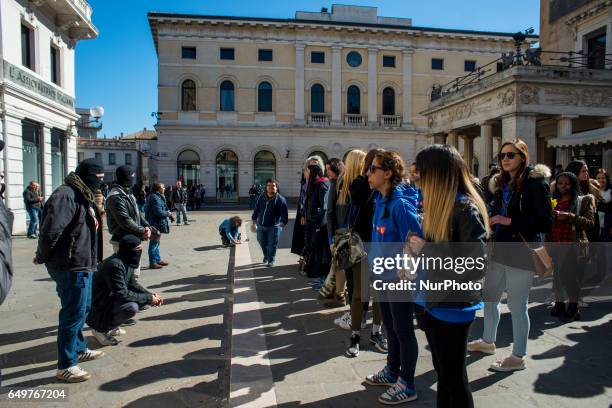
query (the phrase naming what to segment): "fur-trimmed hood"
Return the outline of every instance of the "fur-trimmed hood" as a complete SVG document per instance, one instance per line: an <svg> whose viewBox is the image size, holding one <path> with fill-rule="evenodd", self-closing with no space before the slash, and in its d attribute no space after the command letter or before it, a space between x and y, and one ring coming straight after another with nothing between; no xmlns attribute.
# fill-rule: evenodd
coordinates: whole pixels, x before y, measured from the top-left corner
<svg viewBox="0 0 612 408"><path fill-rule="evenodd" d="M527 168L528 175L527 176L528 179L536 179L540 178L549 179L552 173L549 167L544 164L537 164L533 167L529 166ZM488 188L491 193L495 193L497 190L497 183L498 177L502 177L500 172L489 179L489 183Z"/></svg>

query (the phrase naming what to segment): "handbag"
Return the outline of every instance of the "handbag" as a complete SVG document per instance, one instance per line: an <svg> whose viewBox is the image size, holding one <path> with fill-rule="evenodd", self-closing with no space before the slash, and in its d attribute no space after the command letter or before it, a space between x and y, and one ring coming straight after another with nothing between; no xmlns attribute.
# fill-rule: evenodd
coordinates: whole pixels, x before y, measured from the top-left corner
<svg viewBox="0 0 612 408"><path fill-rule="evenodd" d="M361 237L352 231L361 211L360 207L351 226L347 228L341 228L337 230L334 236L334 241L336 244L334 254L338 267L342 269L347 269L360 262L363 258L367 257L367 253Z"/></svg>
<svg viewBox="0 0 612 408"><path fill-rule="evenodd" d="M518 235L530 252L532 257L535 273L537 275L541 278L549 277L553 275L553 264L552 259L549 254L546 248L543 246L536 248L531 248L520 232Z"/></svg>

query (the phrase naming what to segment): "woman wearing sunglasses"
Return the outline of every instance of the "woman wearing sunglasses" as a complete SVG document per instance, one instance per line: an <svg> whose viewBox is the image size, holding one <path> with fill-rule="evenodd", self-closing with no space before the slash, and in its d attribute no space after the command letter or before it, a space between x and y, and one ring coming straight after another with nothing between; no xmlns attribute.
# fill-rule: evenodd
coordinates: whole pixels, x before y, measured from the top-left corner
<svg viewBox="0 0 612 408"><path fill-rule="evenodd" d="M390 151L377 152L367 174L369 184L374 193L374 207L372 241L367 255L370 262L377 258L392 257L401 252L408 234L422 235L416 211L416 203L414 190L403 183L404 171L404 162L398 153ZM414 305L411 301L392 301L391 294L382 291L377 293L383 322L387 332L388 340L387 364L382 370L366 377L366 383L370 385L390 387L379 398L380 403L394 405L416 400L417 396L414 383L414 377L418 354L418 347L413 325ZM389 282L399 281L396 270L386 270L376 278Z"/></svg>
<svg viewBox="0 0 612 408"><path fill-rule="evenodd" d="M494 247L482 294L485 300L483 338L468 344L468 351L495 354L496 349L495 344L497 329L500 319L500 303L503 292L507 291L507 303L511 313L513 333L513 347L511 355L491 366L491 370L503 372L521 370L525 368L525 359L529 332L528 299L533 280L534 270L532 254L526 243L541 242L541 234L550 232L553 222L553 215L550 190L548 180L551 174L550 169L544 165L538 164L532 167L529 163L529 154L527 144L520 139L504 142L498 154L498 164L502 171L490 180L489 187L494 196L492 204L490 222L493 232Z"/></svg>

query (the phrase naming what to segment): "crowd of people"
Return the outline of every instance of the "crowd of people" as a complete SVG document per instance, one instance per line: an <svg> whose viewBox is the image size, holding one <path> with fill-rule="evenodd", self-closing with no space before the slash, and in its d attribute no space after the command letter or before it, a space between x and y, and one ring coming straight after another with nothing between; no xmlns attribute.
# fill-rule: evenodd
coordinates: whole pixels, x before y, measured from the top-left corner
<svg viewBox="0 0 612 408"><path fill-rule="evenodd" d="M502 296L505 291L512 319L513 345L511 354L499 359L490 367L493 371L507 372L525 369L530 325L528 303L536 266L534 251L548 247L554 266L551 315L567 323L581 318L583 273L587 262L606 268L606 251L590 245L594 242L609 242L612 236L612 185L605 169L598 169L593 180L585 162L573 161L564 169L556 167L554 175L546 165L533 163L526 144L519 139L502 143L489 174L481 180L474 177L457 149L446 145L431 145L421 150L409 167L397 152L380 149L349 151L344 161L334 158L325 162L315 155L304 162L291 248L299 256L300 271L325 305L348 308L334 323L351 334L345 357L359 357L362 330L367 328L367 313L372 309L372 326L368 333L370 346L387 355L385 367L365 378L367 385L386 387L378 401L391 406L418 399L415 370L419 353L415 328L424 330L438 378L437 406L473 407L466 367L467 352L495 354ZM188 225L187 210L198 208L206 192L203 186L184 188L181 181L166 188L162 182L147 188L136 184L134 170L127 166L117 168L113 186L102 186L103 167L92 158L81 162L44 204L38 183L32 181L23 195L30 218L28 237L35 237L40 218L40 230L34 264L44 264L55 284L61 303L57 340L58 352L58 378L67 382L85 381L91 376L77 364L105 356L103 351L89 349L81 330L86 321L101 345L117 345L126 331L121 327L135 323L134 315L145 308L163 306L164 299L138 283L143 245L148 240L149 267L156 270L168 265L160 256L161 235L169 233L171 222ZM458 302L450 291L434 296L423 291L399 301L388 293L371 291L371 264L376 257L394 257L398 251L415 256L424 253L429 243L471 243L471 256L488 258L488 268L481 273L471 272L464 279L483 282L483 290L466 290ZM287 200L279 192L278 180L268 179L264 190L254 185L250 193L251 227L262 250L264 265L274 267L279 238L289 220ZM224 220L218 228L223 246L240 245L243 220L238 215ZM480 309L485 318L481 337L469 342L470 327ZM377 278L389 283L408 279L402 269L389 269ZM114 253L103 260L102 251L104 217ZM417 278L439 281L447 277L442 271L420 269ZM453 246L454 256L466 256ZM515 244L509 252L503 244Z"/></svg>

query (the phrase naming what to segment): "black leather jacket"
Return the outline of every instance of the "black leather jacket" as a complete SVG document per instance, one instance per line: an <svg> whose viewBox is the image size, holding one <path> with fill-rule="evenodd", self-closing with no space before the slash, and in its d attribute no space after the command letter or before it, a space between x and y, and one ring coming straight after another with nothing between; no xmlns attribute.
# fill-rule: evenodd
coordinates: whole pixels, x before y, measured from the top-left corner
<svg viewBox="0 0 612 408"><path fill-rule="evenodd" d="M106 200L106 215L108 228L112 242L119 242L123 236L131 234L140 237L144 234L144 228L150 226L143 215L139 210L135 198L130 192L126 192L123 188L119 186L113 187Z"/></svg>

